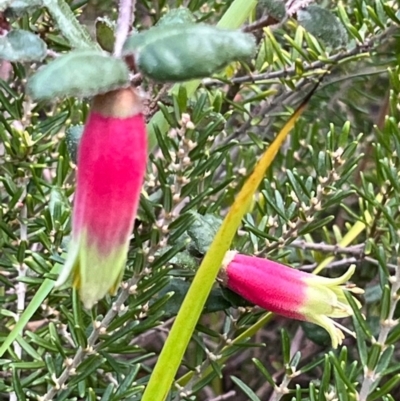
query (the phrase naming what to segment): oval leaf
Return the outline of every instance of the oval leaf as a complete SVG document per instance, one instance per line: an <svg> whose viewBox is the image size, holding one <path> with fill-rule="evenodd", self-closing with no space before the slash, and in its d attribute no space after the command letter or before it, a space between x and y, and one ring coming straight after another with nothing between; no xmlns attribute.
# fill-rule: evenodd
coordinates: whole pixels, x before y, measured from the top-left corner
<svg viewBox="0 0 400 401"><path fill-rule="evenodd" d="M300 324L307 338L314 342L315 343L322 346L325 346L329 345L331 341L328 332L323 328L312 323L306 322L301 322Z"/></svg>
<svg viewBox="0 0 400 401"><path fill-rule="evenodd" d="M0 12L2 12L8 8L11 4L12 0L0 0Z"/></svg>
<svg viewBox="0 0 400 401"><path fill-rule="evenodd" d="M187 231L188 236L193 240L187 245L190 251L204 255L207 251L212 242L222 222L221 218L212 214L202 215L198 213L193 213L195 220L190 226Z"/></svg>
<svg viewBox="0 0 400 401"><path fill-rule="evenodd" d="M13 62L18 62L39 61L45 58L47 51L47 47L44 41L34 34L28 31L22 30L12 30L5 36L0 38L0 58L6 60Z"/></svg>
<svg viewBox="0 0 400 401"><path fill-rule="evenodd" d="M7 16L13 16L17 17L21 16L25 13L30 13L34 11L39 7L43 6L42 0L0 0L0 11L7 10Z"/></svg>
<svg viewBox="0 0 400 401"><path fill-rule="evenodd" d="M275 20L280 21L284 19L286 15L286 8L285 3L281 0L260 0L259 2L259 6L265 9L266 13L270 16L274 18Z"/></svg>
<svg viewBox="0 0 400 401"><path fill-rule="evenodd" d="M123 61L112 57L106 54L93 50L77 50L56 59L47 65L38 70L28 81L27 89L29 94L35 99L50 99L55 97L74 96L86 97L108 92L117 88L125 87L129 85L129 72L127 67Z"/></svg>
<svg viewBox="0 0 400 401"><path fill-rule="evenodd" d="M163 307L165 315L165 318L169 318L177 314L186 295L191 283L180 278L175 278L171 277L168 284L162 289L150 304L152 304L160 299L168 293L172 292L174 293L171 297L165 304ZM216 288L211 290L205 305L204 308L204 313L210 313L225 310L231 307L247 306L251 305L245 300L233 292L224 288Z"/></svg>
<svg viewBox="0 0 400 401"><path fill-rule="evenodd" d="M297 17L298 21L308 32L328 45L334 47L338 47L346 44L348 39L346 30L338 19L328 10L316 5L311 5L297 11Z"/></svg>
<svg viewBox="0 0 400 401"><path fill-rule="evenodd" d="M173 9L171 10L167 13L157 22L157 26L169 26L179 24L188 24L193 23L195 22L195 18L193 14L186 8L176 8L178 9Z"/></svg>
<svg viewBox="0 0 400 401"><path fill-rule="evenodd" d="M79 143L83 133L84 127L84 125L75 125L67 128L65 133L66 135L66 143L68 152L72 161L76 164L77 162L77 151Z"/></svg>
<svg viewBox="0 0 400 401"><path fill-rule="evenodd" d="M233 61L241 61L249 58L255 54L255 41L253 36L240 31L228 30L205 25L181 24L175 27L167 26L160 26L130 37L124 45L124 54L135 54L137 66L142 73L158 81L182 81L197 78L203 78L211 75Z"/></svg>
<svg viewBox="0 0 400 401"><path fill-rule="evenodd" d="M107 18L98 18L95 25L96 29L96 37L97 41L102 48L103 49L111 53L112 53L115 39L114 34L115 23L111 21Z"/></svg>

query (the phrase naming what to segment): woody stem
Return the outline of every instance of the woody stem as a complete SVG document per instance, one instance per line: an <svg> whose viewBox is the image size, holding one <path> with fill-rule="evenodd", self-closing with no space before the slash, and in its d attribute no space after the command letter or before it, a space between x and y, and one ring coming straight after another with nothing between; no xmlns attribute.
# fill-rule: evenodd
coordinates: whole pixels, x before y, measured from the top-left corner
<svg viewBox="0 0 400 401"><path fill-rule="evenodd" d="M119 0L119 11L115 38L114 51L114 57L120 57L121 55L123 46L129 33L131 26L134 20L134 12L136 4L136 0Z"/></svg>

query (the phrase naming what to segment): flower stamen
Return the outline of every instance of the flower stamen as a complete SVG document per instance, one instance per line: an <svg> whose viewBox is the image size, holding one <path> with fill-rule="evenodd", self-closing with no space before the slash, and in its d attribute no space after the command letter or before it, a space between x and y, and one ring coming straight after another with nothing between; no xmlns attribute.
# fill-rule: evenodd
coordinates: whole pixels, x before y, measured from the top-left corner
<svg viewBox="0 0 400 401"><path fill-rule="evenodd" d="M345 332L355 338L356 338L356 334L355 332L350 330L341 324L336 321L332 320L332 323L341 331Z"/></svg>

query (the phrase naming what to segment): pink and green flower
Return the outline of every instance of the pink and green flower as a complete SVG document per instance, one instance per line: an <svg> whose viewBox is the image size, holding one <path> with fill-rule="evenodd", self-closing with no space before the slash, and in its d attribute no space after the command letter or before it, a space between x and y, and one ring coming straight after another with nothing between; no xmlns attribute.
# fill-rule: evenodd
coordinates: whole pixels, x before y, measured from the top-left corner
<svg viewBox="0 0 400 401"><path fill-rule="evenodd" d="M286 317L314 323L326 329L330 336L334 348L341 344L344 337L342 330L349 331L331 318L342 318L354 314L345 295L345 291L350 291L354 293L363 293L361 289L352 285L345 285L355 271L355 266L350 267L345 274L337 278L326 278L300 271L270 260L240 254L235 251L228 251L219 275L223 285L240 295L247 300L263 308ZM357 306L361 304L356 300Z"/></svg>
<svg viewBox="0 0 400 401"><path fill-rule="evenodd" d="M141 112L141 102L133 89L120 89L95 97L78 149L78 159L77 186L75 195L72 224L72 235L65 264L56 285L60 285L72 275L73 285L77 288L85 307L89 308L108 293L114 294L122 278L127 256L129 244L137 209L147 161L147 138L144 118Z"/></svg>

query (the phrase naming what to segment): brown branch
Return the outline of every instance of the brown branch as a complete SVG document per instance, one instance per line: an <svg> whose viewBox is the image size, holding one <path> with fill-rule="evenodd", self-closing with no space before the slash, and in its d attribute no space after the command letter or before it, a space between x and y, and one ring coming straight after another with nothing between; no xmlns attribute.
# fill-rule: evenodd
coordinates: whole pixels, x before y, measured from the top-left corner
<svg viewBox="0 0 400 401"><path fill-rule="evenodd" d="M342 247L338 245L332 245L324 243L310 243L303 240L296 240L286 246L293 247L304 250L310 250L323 252L337 254L349 254L357 256L363 255L365 246L365 244L361 244L348 247Z"/></svg>
<svg viewBox="0 0 400 401"><path fill-rule="evenodd" d="M248 33L253 32L260 29L279 23L276 19L271 16L268 15L261 18L253 23L246 26L242 29L242 31Z"/></svg>
<svg viewBox="0 0 400 401"><path fill-rule="evenodd" d="M372 47L372 46L366 43L355 47L349 51L339 53L329 58L325 61L316 61L310 64L306 63L303 63L303 71L307 72L323 68L325 73L327 69L327 65L335 64L342 60L356 55L360 55L364 53L367 56ZM245 76L232 79L231 82L235 84L238 83L253 83L257 81L273 79L290 77L296 75L298 72L298 68L295 66L289 68L265 73Z"/></svg>

